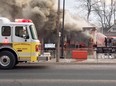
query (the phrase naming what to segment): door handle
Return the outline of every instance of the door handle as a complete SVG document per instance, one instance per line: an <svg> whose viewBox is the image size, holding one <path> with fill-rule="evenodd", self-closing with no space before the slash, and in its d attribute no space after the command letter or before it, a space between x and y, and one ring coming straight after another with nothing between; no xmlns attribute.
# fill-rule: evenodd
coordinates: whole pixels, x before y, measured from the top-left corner
<svg viewBox="0 0 116 86"><path fill-rule="evenodd" d="M22 52L22 50L17 50L18 52Z"/></svg>

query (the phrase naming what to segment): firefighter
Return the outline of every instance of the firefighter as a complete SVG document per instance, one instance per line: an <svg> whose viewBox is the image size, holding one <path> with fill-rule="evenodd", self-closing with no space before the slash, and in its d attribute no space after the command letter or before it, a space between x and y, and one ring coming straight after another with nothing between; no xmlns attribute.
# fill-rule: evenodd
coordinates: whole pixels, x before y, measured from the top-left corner
<svg viewBox="0 0 116 86"><path fill-rule="evenodd" d="M104 41L106 48L107 46L107 39L106 36Z"/></svg>
<svg viewBox="0 0 116 86"><path fill-rule="evenodd" d="M110 38L109 39L109 47L112 47L112 40L114 39Z"/></svg>

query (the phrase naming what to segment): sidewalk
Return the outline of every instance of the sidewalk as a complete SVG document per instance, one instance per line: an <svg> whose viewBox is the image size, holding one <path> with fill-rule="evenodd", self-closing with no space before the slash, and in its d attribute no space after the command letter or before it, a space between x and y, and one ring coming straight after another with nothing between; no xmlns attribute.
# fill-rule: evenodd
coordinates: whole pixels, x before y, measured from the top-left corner
<svg viewBox="0 0 116 86"><path fill-rule="evenodd" d="M105 63L112 64L116 63L116 59L89 59L85 60L71 59L59 59L59 62L56 62L56 59L52 59L48 61L43 61L46 63L64 63L71 64L69 63L74 64L84 64L82 63L86 64L90 64L89 63L91 64L102 63L104 64ZM43 62L42 61L42 63L43 63Z"/></svg>

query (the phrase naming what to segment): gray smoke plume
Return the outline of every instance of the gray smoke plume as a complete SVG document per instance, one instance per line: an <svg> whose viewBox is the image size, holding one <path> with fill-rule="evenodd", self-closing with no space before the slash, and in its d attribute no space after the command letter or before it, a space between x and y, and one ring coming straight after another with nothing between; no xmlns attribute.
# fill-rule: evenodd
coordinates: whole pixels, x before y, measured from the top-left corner
<svg viewBox="0 0 116 86"><path fill-rule="evenodd" d="M85 20L78 16L73 16L68 12L66 12L65 17L65 30L69 31L70 33L70 37L69 37L71 42L74 42L74 40L76 44L76 42L81 43L85 43L86 46L89 46L90 42L91 37L92 38L91 34L87 34L84 30L83 32L83 27L91 27L91 25Z"/></svg>
<svg viewBox="0 0 116 86"><path fill-rule="evenodd" d="M22 8L17 4L16 0L0 0L0 7L1 5L0 10L0 16L9 18L10 20L14 20L14 18L21 18L22 16Z"/></svg>
<svg viewBox="0 0 116 86"><path fill-rule="evenodd" d="M54 10L55 4L55 0L30 0L26 3L25 4L23 8L23 15L25 18L29 18L32 19L32 20L36 26L36 27L38 31L38 33L42 35L42 34L46 35L44 33L46 32L47 35L47 32L49 32L49 30L53 30L55 29L56 21L56 16L57 16L55 8Z"/></svg>
<svg viewBox="0 0 116 86"><path fill-rule="evenodd" d="M81 28L86 27L90 27L91 25L86 21L78 16L75 16L71 15L67 10L65 13L65 29L71 31L73 30L78 31L82 31L83 29Z"/></svg>
<svg viewBox="0 0 116 86"><path fill-rule="evenodd" d="M32 20L34 23L37 29L39 35L43 37L46 35L46 36L51 35L51 31L55 30L56 26L57 14L57 0L0 0L0 16L9 18L11 20L15 20L17 18L23 18L32 19ZM65 30L70 31L82 31L82 27L87 26L85 27L90 26L85 20L77 16L74 16L70 15L70 13L66 11L65 16ZM86 34L82 37L86 38L86 37L88 38L89 36L86 36ZM62 21L62 17L61 15L61 19ZM61 14L62 16L62 13Z"/></svg>
<svg viewBox="0 0 116 86"><path fill-rule="evenodd" d="M49 30L54 30L56 25L56 15L57 17L56 8L57 10L56 6L58 6L54 3L56 3L56 0L0 0L0 16L9 18L9 19L13 21L17 18L23 18L32 19L32 20L34 23L36 27L39 34L42 35L45 31L46 33L49 32Z"/></svg>
<svg viewBox="0 0 116 86"><path fill-rule="evenodd" d="M0 7L1 5L0 12L0 16L9 18L10 20L14 20L16 18L28 18L32 19L35 24L37 28L37 29L41 30L39 29L45 29L49 30L50 29L54 29L56 24L56 20L57 12L56 14L57 8L57 0L0 0ZM68 30L75 30L79 31L83 29L82 28L83 26L87 26L89 25L86 21L81 18L77 16L75 17L69 14L69 12L66 12L65 15L65 29Z"/></svg>

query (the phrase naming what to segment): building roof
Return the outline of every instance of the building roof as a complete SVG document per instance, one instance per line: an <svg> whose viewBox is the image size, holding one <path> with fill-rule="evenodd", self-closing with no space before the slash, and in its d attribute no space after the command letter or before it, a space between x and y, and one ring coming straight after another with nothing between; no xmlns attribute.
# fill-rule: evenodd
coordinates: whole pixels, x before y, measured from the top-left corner
<svg viewBox="0 0 116 86"><path fill-rule="evenodd" d="M116 37L116 24L114 24L110 29L106 30L105 28L104 33L106 36L112 36Z"/></svg>

